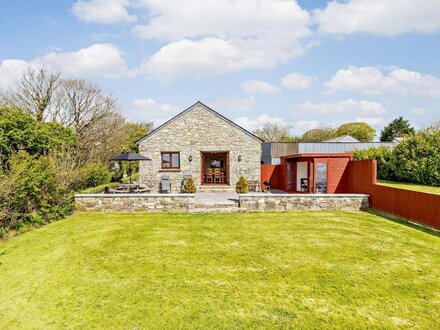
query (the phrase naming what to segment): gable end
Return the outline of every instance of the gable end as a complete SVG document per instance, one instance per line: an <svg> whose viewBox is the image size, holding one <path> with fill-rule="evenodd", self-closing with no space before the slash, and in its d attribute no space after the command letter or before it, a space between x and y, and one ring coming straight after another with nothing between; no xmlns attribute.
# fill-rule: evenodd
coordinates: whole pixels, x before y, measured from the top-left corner
<svg viewBox="0 0 440 330"><path fill-rule="evenodd" d="M149 137L162 129L172 122L176 120L197 106L200 106L207 110L228 123L236 128L237 128L261 143L264 141L254 134L240 126L232 121L211 108L202 103L199 101L194 104L178 114L166 122L154 129L145 136L136 142L137 146Z"/></svg>

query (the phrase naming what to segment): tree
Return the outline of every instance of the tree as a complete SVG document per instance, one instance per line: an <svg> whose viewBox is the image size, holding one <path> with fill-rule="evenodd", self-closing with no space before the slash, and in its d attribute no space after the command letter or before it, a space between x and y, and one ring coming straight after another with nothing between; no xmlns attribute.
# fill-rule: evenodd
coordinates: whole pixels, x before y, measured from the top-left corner
<svg viewBox="0 0 440 330"><path fill-rule="evenodd" d="M334 129L329 127L330 128L319 128L310 130L304 133L300 139L301 142L319 142L331 139L331 138L335 137L335 131Z"/></svg>
<svg viewBox="0 0 440 330"><path fill-rule="evenodd" d="M30 112L37 121L43 121L49 118L56 116L55 111L52 107L55 103L56 93L60 83L60 74L58 73L52 72L43 67L39 69L36 69L29 67L26 73L16 81L13 87L6 93L3 96L5 103L11 106L18 106Z"/></svg>
<svg viewBox="0 0 440 330"><path fill-rule="evenodd" d="M121 129L123 138L124 136L124 141L122 141L121 147L121 151L127 151L138 152L138 146L136 142L149 133L153 127L153 122L138 123L132 122L127 122Z"/></svg>
<svg viewBox="0 0 440 330"><path fill-rule="evenodd" d="M21 150L26 151L33 156L37 156L46 155L52 152L74 148L78 145L75 133L70 129L65 127L58 123L49 123L37 121L32 115L17 107L0 107L0 163L5 164L13 154Z"/></svg>
<svg viewBox="0 0 440 330"><path fill-rule="evenodd" d="M355 122L351 123L347 123L340 126L335 132L335 136L340 136L349 135L355 138L361 142L372 142L376 134L376 130L366 123L362 122Z"/></svg>
<svg viewBox="0 0 440 330"><path fill-rule="evenodd" d="M297 140L296 138L292 137L289 133L289 128L277 123L265 123L262 127L257 129L253 131L254 134L266 142L293 142Z"/></svg>
<svg viewBox="0 0 440 330"><path fill-rule="evenodd" d="M58 101L58 109L59 107L58 119L66 126L73 129L77 134L80 147L80 156L84 161L93 160L103 160L114 152L114 142L118 141L120 136L118 134L121 128L125 124L125 120L118 112L118 106L116 100L110 96L105 95L98 86L83 80L74 80L63 80L59 88Z"/></svg>
<svg viewBox="0 0 440 330"><path fill-rule="evenodd" d="M381 132L380 141L385 142L390 142L394 140L395 138L402 137L406 135L413 134L414 132L414 128L410 126L410 124L408 120L403 120L405 119L401 116L400 116L388 124Z"/></svg>

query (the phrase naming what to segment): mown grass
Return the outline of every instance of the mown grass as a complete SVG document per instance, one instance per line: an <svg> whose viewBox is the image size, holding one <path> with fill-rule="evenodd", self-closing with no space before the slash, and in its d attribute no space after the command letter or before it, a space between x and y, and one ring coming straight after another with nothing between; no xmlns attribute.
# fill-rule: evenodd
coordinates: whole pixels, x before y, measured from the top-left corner
<svg viewBox="0 0 440 330"><path fill-rule="evenodd" d="M436 194L440 194L440 187L425 185L414 184L408 183L397 182L382 180L378 180L378 184L391 187L403 189L411 190L428 193Z"/></svg>
<svg viewBox="0 0 440 330"><path fill-rule="evenodd" d="M81 213L0 244L0 281L1 285L0 316L2 328L41 329L60 328L147 329L206 328L417 328L436 329L440 324L440 237L387 220L377 215L361 212L308 212L217 214L103 214Z"/></svg>

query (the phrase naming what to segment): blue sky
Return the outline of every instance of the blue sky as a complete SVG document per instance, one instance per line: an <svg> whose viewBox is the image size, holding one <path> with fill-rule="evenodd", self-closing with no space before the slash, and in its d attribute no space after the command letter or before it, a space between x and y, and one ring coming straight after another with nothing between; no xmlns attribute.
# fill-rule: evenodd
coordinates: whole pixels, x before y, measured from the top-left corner
<svg viewBox="0 0 440 330"><path fill-rule="evenodd" d="M336 126L347 121L366 121L379 130L398 115L406 116L417 129L440 119L440 0L355 0L347 1L239 0L83 0L79 1L53 0L26 1L3 0L0 5L0 89L7 89L15 78L21 75L28 66L45 66L62 72L64 76L91 80L119 99L122 114L135 121L154 121L158 124L199 100L249 129L253 129L269 121L289 126L293 134L302 134L305 130L322 126Z"/></svg>

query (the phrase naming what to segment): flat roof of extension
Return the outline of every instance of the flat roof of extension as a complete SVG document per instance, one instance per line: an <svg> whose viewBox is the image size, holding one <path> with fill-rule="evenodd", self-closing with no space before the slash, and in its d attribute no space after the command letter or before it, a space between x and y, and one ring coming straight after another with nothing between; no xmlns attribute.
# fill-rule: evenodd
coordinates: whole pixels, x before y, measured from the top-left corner
<svg viewBox="0 0 440 330"><path fill-rule="evenodd" d="M285 156L279 157L282 158L288 159L297 158L345 158L350 157L350 158L354 155L351 153L304 153L300 154L296 154Z"/></svg>

